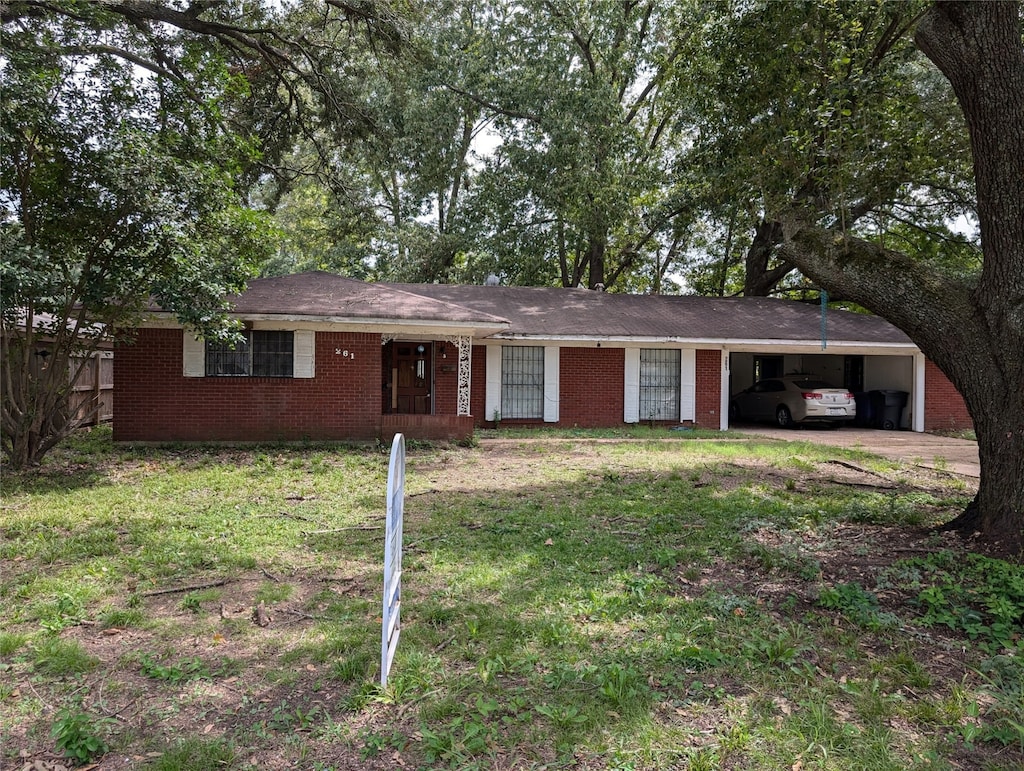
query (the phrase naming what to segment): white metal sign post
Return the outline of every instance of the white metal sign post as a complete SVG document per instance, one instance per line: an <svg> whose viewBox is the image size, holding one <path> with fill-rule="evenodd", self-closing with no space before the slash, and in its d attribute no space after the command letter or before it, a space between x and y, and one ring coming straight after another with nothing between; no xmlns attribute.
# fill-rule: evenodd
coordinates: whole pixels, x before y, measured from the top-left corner
<svg viewBox="0 0 1024 771"><path fill-rule="evenodd" d="M381 687L385 688L400 636L401 584L402 560L402 540L404 505L405 463L405 445L403 433L395 434L392 445L386 491L386 510L381 660Z"/></svg>

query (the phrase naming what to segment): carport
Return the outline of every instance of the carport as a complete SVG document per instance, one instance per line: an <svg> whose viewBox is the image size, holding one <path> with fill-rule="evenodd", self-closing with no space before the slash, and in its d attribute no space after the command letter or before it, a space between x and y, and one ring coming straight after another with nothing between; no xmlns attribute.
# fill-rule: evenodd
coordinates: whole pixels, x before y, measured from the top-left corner
<svg viewBox="0 0 1024 771"><path fill-rule="evenodd" d="M743 341L724 348L722 358L722 428L729 428L729 403L732 395L753 385L757 380L793 374L806 374L859 394L881 390L903 391L909 394L898 428L921 432L925 431L925 358L913 344L895 343L875 343L868 345L851 341L829 341L824 348L820 341L810 344L794 341Z"/></svg>

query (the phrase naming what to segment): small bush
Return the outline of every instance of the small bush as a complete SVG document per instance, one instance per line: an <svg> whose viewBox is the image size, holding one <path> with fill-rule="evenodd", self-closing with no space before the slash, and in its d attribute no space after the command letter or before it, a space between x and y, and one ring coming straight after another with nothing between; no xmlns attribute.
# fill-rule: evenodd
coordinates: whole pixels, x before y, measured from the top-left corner
<svg viewBox="0 0 1024 771"><path fill-rule="evenodd" d="M83 764L106 752L109 746L100 735L106 724L113 722L108 719L93 719L87 713L76 710L65 709L58 713L51 732L56 741L56 746L65 756Z"/></svg>

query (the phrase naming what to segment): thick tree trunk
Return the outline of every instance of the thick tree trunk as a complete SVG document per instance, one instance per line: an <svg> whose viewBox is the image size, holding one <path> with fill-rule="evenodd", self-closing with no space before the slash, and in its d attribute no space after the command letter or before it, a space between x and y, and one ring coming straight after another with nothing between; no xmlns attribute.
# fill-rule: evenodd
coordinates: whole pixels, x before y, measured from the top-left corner
<svg viewBox="0 0 1024 771"><path fill-rule="evenodd" d="M948 376L965 399L979 439L981 478L972 518L958 523L1013 551L1021 551L1024 522L1024 331L1020 322L989 318L983 309L993 305L972 288L937 275L908 256L880 248L876 244L790 221L787 225L787 241L780 247L783 257L798 266L803 273L831 291L840 292L882 316L906 332L924 353Z"/></svg>
<svg viewBox="0 0 1024 771"><path fill-rule="evenodd" d="M605 287L605 256L607 245L607 236L603 233L591 234L588 243L586 258L589 270L588 271L589 289L595 289L600 285Z"/></svg>
<svg viewBox="0 0 1024 771"><path fill-rule="evenodd" d="M782 241L784 231L780 222L763 220L758 224L754 237L746 254L745 263L744 296L769 296L771 292L786 275L794 270L794 266L784 262L769 270L769 262L772 255L776 253L775 247Z"/></svg>

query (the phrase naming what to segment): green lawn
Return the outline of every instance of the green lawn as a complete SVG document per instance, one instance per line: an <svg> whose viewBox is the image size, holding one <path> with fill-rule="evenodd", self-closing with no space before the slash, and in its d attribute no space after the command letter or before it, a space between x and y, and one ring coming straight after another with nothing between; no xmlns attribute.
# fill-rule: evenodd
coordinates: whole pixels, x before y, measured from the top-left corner
<svg viewBox="0 0 1024 771"><path fill-rule="evenodd" d="M927 528L950 518L974 494L966 482L848 451L748 437L646 429L629 432L488 432L476 447L410 447L407 485L402 638L388 689L379 689L383 498L388 454L362 447L113 449L106 429L81 435L34 471L3 474L0 594L4 610L0 640L0 767L61 757L103 761L102 768L204 769L353 768L805 769L1014 768L1024 767L1024 569L963 549L959 539Z"/></svg>

